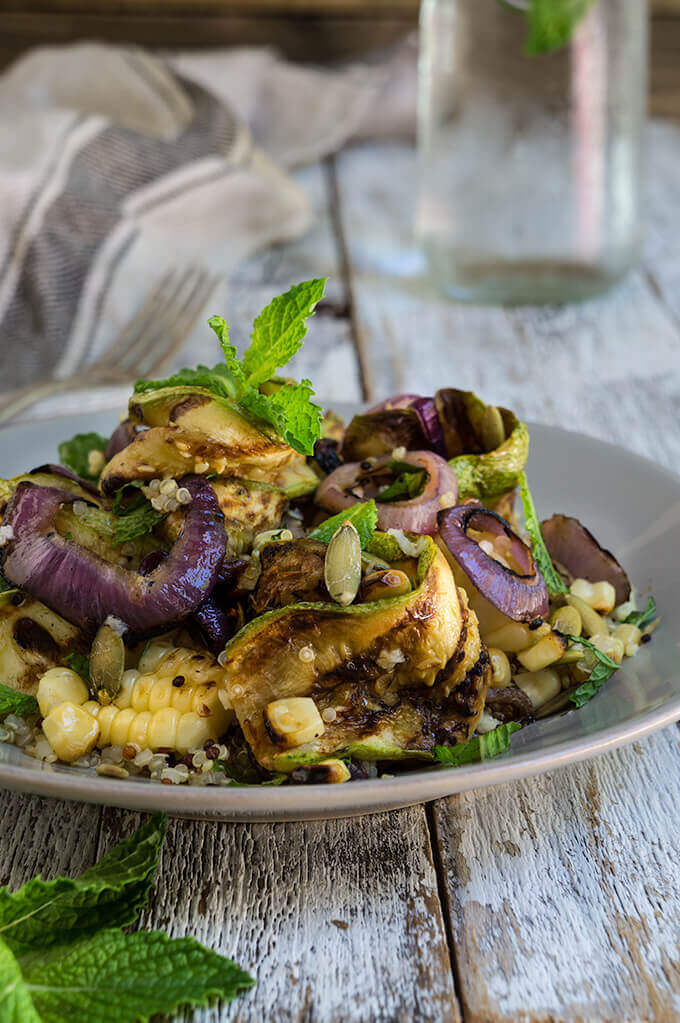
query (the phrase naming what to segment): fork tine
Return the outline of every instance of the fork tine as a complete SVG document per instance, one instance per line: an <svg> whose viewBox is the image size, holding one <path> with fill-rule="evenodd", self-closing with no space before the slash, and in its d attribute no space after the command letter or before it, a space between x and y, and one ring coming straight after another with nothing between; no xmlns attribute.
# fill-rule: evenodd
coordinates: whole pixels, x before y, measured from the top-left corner
<svg viewBox="0 0 680 1023"><path fill-rule="evenodd" d="M184 304L184 296L187 289L192 287L197 274L201 273L193 268L178 273L171 279L165 289L157 293L155 303L149 307L145 321L136 332L136 336L123 353L116 358L116 362L121 371L133 375L139 371L144 362L144 356L151 343L151 339L158 337L162 339L164 334L172 334L176 317L180 314Z"/></svg>
<svg viewBox="0 0 680 1023"><path fill-rule="evenodd" d="M154 286L151 292L129 322L125 326L113 345L104 352L102 356L89 365L86 370L94 373L110 369L117 370L122 367L126 354L139 338L140 332L143 332L150 319L154 316L159 305L163 300L163 296L174 289L174 281L177 271L171 268Z"/></svg>
<svg viewBox="0 0 680 1023"><path fill-rule="evenodd" d="M156 337L152 337L143 356L140 361L139 370L142 376L155 375L166 367L183 344L205 306L208 299L215 289L219 280L218 276L202 272L192 287L174 321L171 331L165 333L157 332Z"/></svg>

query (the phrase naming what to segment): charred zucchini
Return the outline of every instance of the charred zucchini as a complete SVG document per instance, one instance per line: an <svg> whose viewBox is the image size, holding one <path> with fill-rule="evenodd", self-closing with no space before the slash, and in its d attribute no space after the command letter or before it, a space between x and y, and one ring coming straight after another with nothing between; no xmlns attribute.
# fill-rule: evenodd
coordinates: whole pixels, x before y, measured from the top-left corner
<svg viewBox="0 0 680 1023"><path fill-rule="evenodd" d="M14 594L21 603L16 604L10 595L0 599L0 681L14 690L34 695L41 675L48 669L62 663L67 653L85 649L87 645L79 630L37 600Z"/></svg>
<svg viewBox="0 0 680 1023"><path fill-rule="evenodd" d="M311 492L318 481L305 459L280 439L268 425L244 413L236 403L198 387L171 387L134 395L128 410L133 421L149 428L143 431L126 447L112 458L103 471L100 484L105 493L113 493L130 480L181 476L189 472L203 474L232 475L279 485L290 495Z"/></svg>
<svg viewBox="0 0 680 1023"><path fill-rule="evenodd" d="M414 590L398 597L346 607L320 602L299 603L269 612L251 622L227 645L225 665L229 698L256 759L267 769L286 771L342 753L369 759L427 758L437 741L455 742L469 737L481 713L488 672L475 618L457 590L449 566L430 539L419 560ZM290 700L298 716L306 706L309 727L314 726L315 735L291 747L290 740L274 725ZM379 533L373 543L373 553L390 562L403 557L392 538ZM290 734L304 734L302 720L297 731L291 726Z"/></svg>

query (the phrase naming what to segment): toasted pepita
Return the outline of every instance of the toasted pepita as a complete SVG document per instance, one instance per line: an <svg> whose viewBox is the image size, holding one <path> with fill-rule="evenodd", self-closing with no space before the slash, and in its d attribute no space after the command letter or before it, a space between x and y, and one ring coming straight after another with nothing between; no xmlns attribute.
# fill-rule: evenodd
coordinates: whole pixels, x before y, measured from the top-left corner
<svg viewBox="0 0 680 1023"><path fill-rule="evenodd" d="M90 656L90 675L95 691L104 690L112 699L119 693L125 668L125 647L122 637L117 630L104 623L99 629L92 644Z"/></svg>
<svg viewBox="0 0 680 1023"><path fill-rule="evenodd" d="M327 589L331 598L342 606L350 605L358 593L362 578L360 537L354 525L349 521L344 521L331 539L327 548L324 565L324 577Z"/></svg>
<svg viewBox="0 0 680 1023"><path fill-rule="evenodd" d="M502 445L506 438L505 430L502 417L498 408L493 405L488 405L485 410L481 428L481 435L484 448L487 452L493 451Z"/></svg>

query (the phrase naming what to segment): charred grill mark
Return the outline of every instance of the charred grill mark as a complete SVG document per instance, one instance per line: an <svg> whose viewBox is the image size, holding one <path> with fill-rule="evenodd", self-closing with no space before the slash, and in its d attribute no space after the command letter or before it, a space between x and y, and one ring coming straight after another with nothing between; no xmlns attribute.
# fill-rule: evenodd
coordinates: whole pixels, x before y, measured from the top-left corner
<svg viewBox="0 0 680 1023"><path fill-rule="evenodd" d="M16 622L13 633L14 640L22 649L48 659L55 660L59 657L60 651L59 646L45 628L30 618L21 618Z"/></svg>
<svg viewBox="0 0 680 1023"><path fill-rule="evenodd" d="M169 414L169 422L175 423L184 415L193 409L201 407L210 402L213 399L206 395L197 394L193 394L179 402L172 408Z"/></svg>

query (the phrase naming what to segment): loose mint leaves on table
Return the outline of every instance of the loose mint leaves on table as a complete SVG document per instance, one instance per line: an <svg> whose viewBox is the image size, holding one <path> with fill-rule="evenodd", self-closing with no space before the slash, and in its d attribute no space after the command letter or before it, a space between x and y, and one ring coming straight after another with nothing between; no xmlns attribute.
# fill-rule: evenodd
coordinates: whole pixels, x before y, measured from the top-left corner
<svg viewBox="0 0 680 1023"><path fill-rule="evenodd" d="M37 877L12 894L6 887L0 889L0 1020L4 1023L109 1023L114 1005L116 1023L145 1023L154 1015L171 1013L181 1006L207 1006L217 999L228 1000L254 984L254 980L234 963L190 938L172 939L160 931L125 933L120 929L134 923L147 904L166 830L166 815L157 814L76 880L61 877L47 882Z"/></svg>

